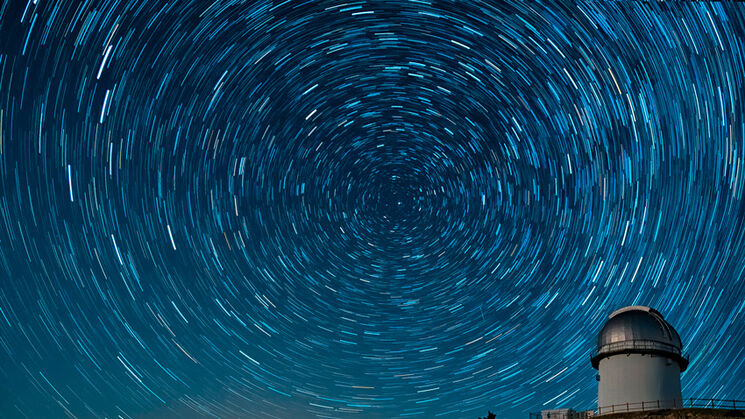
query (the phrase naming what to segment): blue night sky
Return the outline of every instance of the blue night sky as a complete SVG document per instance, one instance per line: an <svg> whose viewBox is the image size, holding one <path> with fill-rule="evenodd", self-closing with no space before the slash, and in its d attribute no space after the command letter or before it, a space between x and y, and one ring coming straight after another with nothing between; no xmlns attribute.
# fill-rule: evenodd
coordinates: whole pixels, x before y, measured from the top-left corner
<svg viewBox="0 0 745 419"><path fill-rule="evenodd" d="M120 417L125 418L375 418L416 417L475 418L492 410L501 418L524 418L527 412L556 407L595 408L598 387L590 360L597 333L612 310L635 303L655 307L679 330L692 364L682 376L683 397L745 399L745 67L745 7L733 4L370 0L328 1L88 1L10 0L0 4L0 418Z"/></svg>

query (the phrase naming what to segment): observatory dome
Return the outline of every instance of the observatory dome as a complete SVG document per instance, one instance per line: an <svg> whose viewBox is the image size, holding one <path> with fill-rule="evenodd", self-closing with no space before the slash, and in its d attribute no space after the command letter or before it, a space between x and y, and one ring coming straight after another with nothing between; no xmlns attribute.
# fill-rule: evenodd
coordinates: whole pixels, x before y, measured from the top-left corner
<svg viewBox="0 0 745 419"><path fill-rule="evenodd" d="M597 351L593 359L593 364L597 369L597 364L601 358L615 354L624 353L642 353L663 355L677 360L683 372L687 367L689 361L681 355L682 343L678 334L675 330L663 317L657 310L644 306L630 306L618 310L612 313L598 335L597 346Z"/></svg>

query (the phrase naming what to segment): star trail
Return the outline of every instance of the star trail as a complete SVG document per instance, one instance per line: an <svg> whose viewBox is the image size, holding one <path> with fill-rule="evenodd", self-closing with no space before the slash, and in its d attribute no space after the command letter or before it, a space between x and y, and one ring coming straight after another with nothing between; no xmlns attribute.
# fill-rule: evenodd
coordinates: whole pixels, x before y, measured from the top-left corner
<svg viewBox="0 0 745 419"><path fill-rule="evenodd" d="M0 417L268 417L422 417L475 418L491 410L508 419L553 407L594 408L598 387L590 361L596 335L610 311L639 303L657 308L679 332L692 364L682 376L683 397L745 399L745 103L745 9L738 4L673 2L331 1L7 1L0 6Z"/></svg>

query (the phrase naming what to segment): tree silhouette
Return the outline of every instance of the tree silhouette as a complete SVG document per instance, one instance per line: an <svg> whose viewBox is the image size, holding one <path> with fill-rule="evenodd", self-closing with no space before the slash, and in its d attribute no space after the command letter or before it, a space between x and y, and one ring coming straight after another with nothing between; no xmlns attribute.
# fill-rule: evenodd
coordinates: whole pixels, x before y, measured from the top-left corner
<svg viewBox="0 0 745 419"><path fill-rule="evenodd" d="M489 411L487 416L486 416L483 418L479 417L478 419L496 419L496 415L490 411Z"/></svg>

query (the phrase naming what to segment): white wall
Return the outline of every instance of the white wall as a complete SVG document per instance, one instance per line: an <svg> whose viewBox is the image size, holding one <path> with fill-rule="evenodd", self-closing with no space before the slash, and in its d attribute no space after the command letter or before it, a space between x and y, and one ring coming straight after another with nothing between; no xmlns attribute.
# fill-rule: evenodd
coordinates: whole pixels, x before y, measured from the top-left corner
<svg viewBox="0 0 745 419"><path fill-rule="evenodd" d="M682 402L680 379L680 368L677 362L667 358L655 355L629 354L620 354L601 359L599 363L598 404L601 414L622 411L642 410L642 402L644 402L644 410L657 407L657 401L660 400L660 408L680 407ZM611 410L610 405L617 405ZM628 410L625 403L629 403Z"/></svg>

